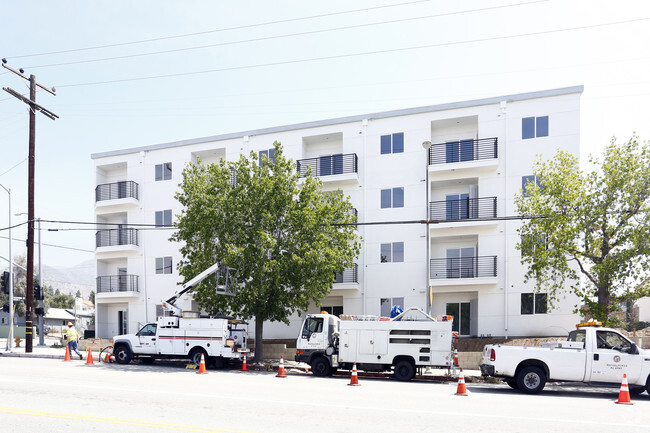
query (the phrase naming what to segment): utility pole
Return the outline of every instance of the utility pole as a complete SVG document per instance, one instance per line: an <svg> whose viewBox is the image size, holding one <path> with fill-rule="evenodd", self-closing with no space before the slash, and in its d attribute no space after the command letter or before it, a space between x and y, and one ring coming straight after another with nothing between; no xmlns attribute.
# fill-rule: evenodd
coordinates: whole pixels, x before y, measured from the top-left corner
<svg viewBox="0 0 650 433"><path fill-rule="evenodd" d="M40 87L55 96L55 88L49 89L42 85L37 83L34 75L25 76L22 68L17 71L6 65L7 61L3 57L2 62L2 66L24 79L30 81L30 99L26 98L11 88L3 88L3 90L30 106L29 129L28 179L28 220L27 253L26 310L25 318L26 322L26 332L25 351L30 354L33 349L33 335L34 289L33 267L34 255L34 190L35 168L35 114L37 110L53 120L59 117L52 112L36 103L36 86Z"/></svg>

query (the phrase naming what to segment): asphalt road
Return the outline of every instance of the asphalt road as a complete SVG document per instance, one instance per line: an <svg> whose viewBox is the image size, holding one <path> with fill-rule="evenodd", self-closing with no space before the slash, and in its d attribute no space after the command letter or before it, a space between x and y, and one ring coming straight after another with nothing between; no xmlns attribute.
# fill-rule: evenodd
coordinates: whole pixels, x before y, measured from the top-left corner
<svg viewBox="0 0 650 433"><path fill-rule="evenodd" d="M413 382L405 383L383 379L360 379L361 387L348 386L348 378L316 378L310 375L289 373L287 379L276 378L274 373L209 370L205 376L173 365L106 364L86 366L82 361L63 362L59 360L3 357L0 361L0 432L157 432L166 431L199 432L283 433L292 432L470 432L645 432L650 431L650 398L645 394L636 398L633 406L615 405L618 391L578 387L549 385L542 394L535 396L523 395L503 385L468 384L469 397L456 396L456 383Z"/></svg>

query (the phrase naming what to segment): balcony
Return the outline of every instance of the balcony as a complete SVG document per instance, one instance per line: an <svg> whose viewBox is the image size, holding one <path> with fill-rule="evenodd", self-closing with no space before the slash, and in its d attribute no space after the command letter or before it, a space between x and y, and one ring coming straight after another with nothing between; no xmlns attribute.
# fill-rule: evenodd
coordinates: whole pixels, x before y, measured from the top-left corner
<svg viewBox="0 0 650 433"><path fill-rule="evenodd" d="M358 264L355 263L351 268L347 268L341 273L335 273L335 280L333 285L332 290L348 290L352 289L356 290L359 288L358 273Z"/></svg>
<svg viewBox="0 0 650 433"><path fill-rule="evenodd" d="M116 210L114 208L126 205L134 205L138 204L139 198L139 186L136 182L130 181L121 181L119 182L97 185L95 191L95 207L104 210L108 210L109 207L112 212Z"/></svg>
<svg viewBox="0 0 650 433"><path fill-rule="evenodd" d="M480 284L495 284L497 275L497 256L481 256L477 257L445 258L430 259L430 275L433 285L457 285Z"/></svg>
<svg viewBox="0 0 650 433"><path fill-rule="evenodd" d="M96 280L97 294L106 294L110 293L118 296L135 296L139 293L138 280L138 275L122 274L124 275L97 276Z"/></svg>
<svg viewBox="0 0 650 433"><path fill-rule="evenodd" d="M110 248L110 251L117 250L135 250L138 246L138 230L130 228L121 228L117 229L110 229L98 230L96 233L96 248Z"/></svg>
<svg viewBox="0 0 650 433"><path fill-rule="evenodd" d="M358 155L354 154L338 154L323 156L316 158L302 159L297 161L297 171L302 179L306 176L310 169L312 175L320 178L322 182L358 182Z"/></svg>
<svg viewBox="0 0 650 433"><path fill-rule="evenodd" d="M431 170L438 171L465 168L490 167L498 165L498 140L495 136L494 138L474 139L451 141L443 143L433 144L428 152L428 163Z"/></svg>
<svg viewBox="0 0 650 433"><path fill-rule="evenodd" d="M495 218L497 215L497 209L496 207L497 201L496 197L485 197L481 198L470 198L450 199L443 201L435 201L429 203L429 213L430 219L442 222L452 221Z"/></svg>

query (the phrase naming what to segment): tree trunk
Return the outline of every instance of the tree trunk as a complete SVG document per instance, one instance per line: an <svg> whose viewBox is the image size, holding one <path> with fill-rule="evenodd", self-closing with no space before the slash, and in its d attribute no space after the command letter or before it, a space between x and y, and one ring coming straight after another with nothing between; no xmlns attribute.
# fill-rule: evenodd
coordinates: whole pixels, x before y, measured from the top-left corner
<svg viewBox="0 0 650 433"><path fill-rule="evenodd" d="M264 321L256 317L255 324L255 351L254 362L262 362L264 353L263 352L263 325Z"/></svg>

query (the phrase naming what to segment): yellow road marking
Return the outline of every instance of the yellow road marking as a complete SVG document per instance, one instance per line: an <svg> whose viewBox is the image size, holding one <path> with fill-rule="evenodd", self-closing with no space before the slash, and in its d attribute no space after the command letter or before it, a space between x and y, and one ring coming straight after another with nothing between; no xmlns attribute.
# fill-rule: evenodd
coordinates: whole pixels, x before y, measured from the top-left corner
<svg viewBox="0 0 650 433"><path fill-rule="evenodd" d="M96 422L101 423L157 428L167 430L173 430L194 432L207 433L252 433L247 431L238 430L214 428L176 424L127 419L68 413L41 411L15 408L0 407L0 413L5 413L23 415L44 417Z"/></svg>

